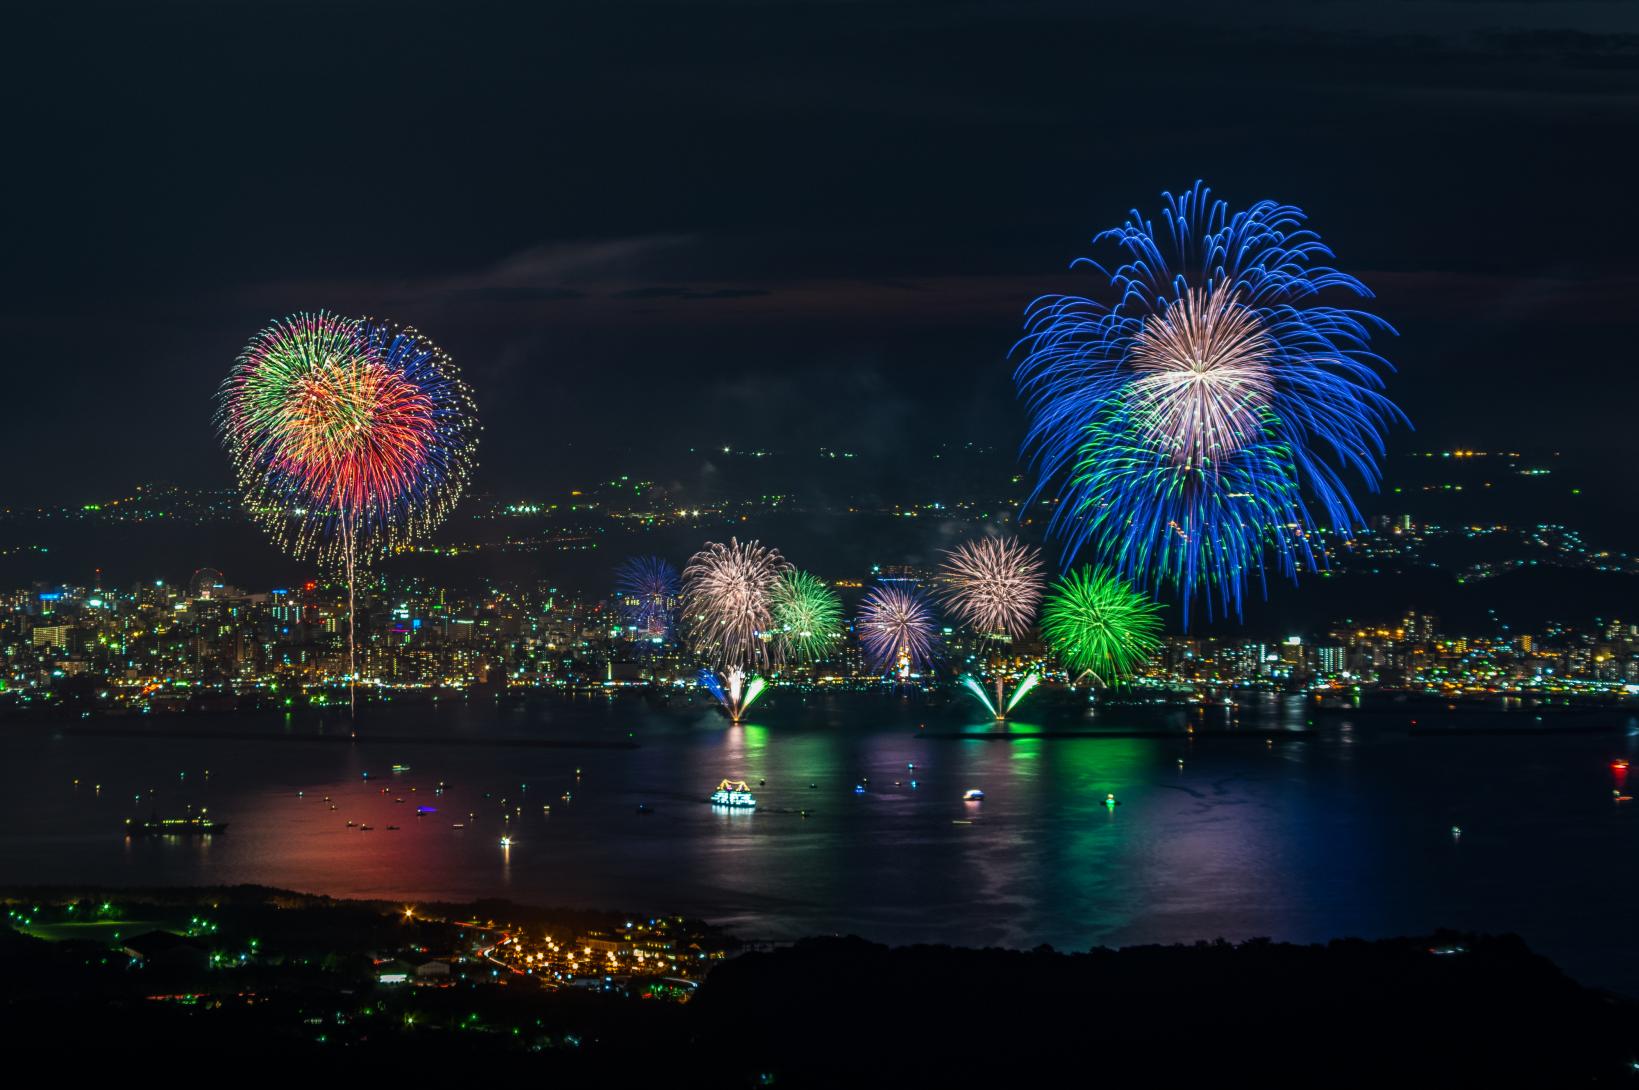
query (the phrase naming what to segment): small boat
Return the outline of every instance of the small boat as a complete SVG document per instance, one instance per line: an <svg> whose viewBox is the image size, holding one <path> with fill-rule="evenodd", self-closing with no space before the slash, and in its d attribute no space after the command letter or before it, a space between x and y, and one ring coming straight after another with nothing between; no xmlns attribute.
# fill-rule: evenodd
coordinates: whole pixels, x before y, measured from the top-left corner
<svg viewBox="0 0 1639 1090"><path fill-rule="evenodd" d="M393 764L391 770L395 773L404 773L411 770L411 766L407 764Z"/></svg>
<svg viewBox="0 0 1639 1090"><path fill-rule="evenodd" d="M636 812L640 815L649 815L654 813L654 809L646 804L638 804Z"/></svg>
<svg viewBox="0 0 1639 1090"><path fill-rule="evenodd" d="M436 812L436 808L431 806L418 806L416 810L418 816Z"/></svg>
<svg viewBox="0 0 1639 1090"><path fill-rule="evenodd" d="M356 822L349 820L346 824L347 828L352 828L356 827Z"/></svg>
<svg viewBox="0 0 1639 1090"><path fill-rule="evenodd" d="M373 831L373 827L367 824L362 824L364 825L359 826L360 831Z"/></svg>
<svg viewBox="0 0 1639 1090"><path fill-rule="evenodd" d="M1613 791L1613 801L1617 803L1623 803L1632 801L1632 796L1623 794L1618 791Z"/></svg>
<svg viewBox="0 0 1639 1090"><path fill-rule="evenodd" d="M464 823L455 823L450 826L454 829L464 829L465 827Z"/></svg>
<svg viewBox="0 0 1639 1090"><path fill-rule="evenodd" d="M714 805L742 809L751 809L756 807L756 799L746 782L724 779L710 797L710 802Z"/></svg>
<svg viewBox="0 0 1639 1090"><path fill-rule="evenodd" d="M390 824L385 827L387 831L397 831L401 828L399 826Z"/></svg>
<svg viewBox="0 0 1639 1090"><path fill-rule="evenodd" d="M985 797L983 790L975 788L976 789L970 789L963 794L963 801L978 802L983 801Z"/></svg>
<svg viewBox="0 0 1639 1090"><path fill-rule="evenodd" d="M1615 770L1626 770L1629 766L1629 760L1620 758L1612 761L1610 766Z"/></svg>
<svg viewBox="0 0 1639 1090"><path fill-rule="evenodd" d="M1113 793L1107 793L1104 803L1105 807L1112 809L1120 804L1119 800L1117 800Z"/></svg>
<svg viewBox="0 0 1639 1090"><path fill-rule="evenodd" d="M860 795L864 794L866 790L863 784L856 784L853 790L853 794Z"/></svg>

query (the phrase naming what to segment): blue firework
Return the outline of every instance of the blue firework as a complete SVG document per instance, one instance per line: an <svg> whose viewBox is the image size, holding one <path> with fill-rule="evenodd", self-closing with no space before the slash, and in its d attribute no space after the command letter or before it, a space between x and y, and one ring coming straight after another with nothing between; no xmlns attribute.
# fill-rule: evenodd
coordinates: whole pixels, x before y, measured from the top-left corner
<svg viewBox="0 0 1639 1090"><path fill-rule="evenodd" d="M615 594L623 623L636 630L640 638L665 638L671 636L680 590L678 569L662 558L650 555L626 559L615 571Z"/></svg>
<svg viewBox="0 0 1639 1090"><path fill-rule="evenodd" d="M1394 330L1372 313L1323 300L1372 297L1360 280L1331 266L1332 254L1296 207L1265 200L1235 214L1199 182L1178 197L1166 193L1160 227L1135 211L1123 226L1096 235L1094 247L1113 247L1122 260L1111 269L1087 257L1072 264L1094 269L1102 283L1101 299L1051 295L1034 300L1027 312L1015 379L1031 416L1025 447L1038 476L1033 501L1056 490L1058 498L1049 526L1069 562L1085 548L1133 580L1158 591L1170 585L1182 599L1186 624L1191 601L1203 597L1210 611L1239 611L1245 584L1271 567L1288 577L1324 559L1312 536L1316 530L1349 530L1361 522L1344 477L1351 473L1376 490L1387 427L1405 418L1383 392L1383 373L1393 369L1371 346L1373 335Z"/></svg>

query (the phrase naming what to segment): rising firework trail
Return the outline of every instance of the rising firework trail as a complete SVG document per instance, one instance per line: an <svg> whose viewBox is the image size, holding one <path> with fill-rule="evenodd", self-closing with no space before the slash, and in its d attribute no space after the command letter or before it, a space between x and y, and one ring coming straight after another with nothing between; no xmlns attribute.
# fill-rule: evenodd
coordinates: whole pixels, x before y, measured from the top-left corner
<svg viewBox="0 0 1639 1090"><path fill-rule="evenodd" d="M288 551L340 567L348 585L349 708L356 714L357 659L354 623L357 569L379 554L406 545L435 526L462 496L474 466L478 426L471 394L447 354L414 329L368 319L348 319L322 311L278 320L258 334L243 351L218 392L218 429L232 460L246 507Z"/></svg>
<svg viewBox="0 0 1639 1090"><path fill-rule="evenodd" d="M1131 675L1160 648L1161 623L1158 606L1123 579L1107 571L1083 567L1066 575L1051 588L1042 616L1043 634L1050 648L1073 675L1073 683L1089 675L1099 684L1110 686Z"/></svg>
<svg viewBox="0 0 1639 1090"><path fill-rule="evenodd" d="M1093 245L1115 249L1114 271L1090 259L1078 260L1101 280L1100 299L1053 295L1035 300L1027 312L1016 379L1031 416L1025 446L1038 473L1032 500L1057 496L1049 528L1069 562L1084 550L1153 593L1169 587L1180 596L1187 625L1191 603L1201 597L1210 613L1239 612L1246 583L1265 585L1268 562L1284 577L1325 562L1312 534L1317 529L1348 531L1361 523L1344 476L1355 473L1373 491L1379 483L1385 431L1405 418L1384 394L1382 374L1393 369L1370 347L1374 334L1394 331L1368 310L1332 305L1331 297L1371 298L1361 281L1331 266L1332 254L1296 207L1264 200L1236 213L1199 183L1178 197L1167 194L1159 226L1134 211L1124 225L1096 235Z"/></svg>
<svg viewBox="0 0 1639 1090"><path fill-rule="evenodd" d="M861 604L855 627L867 658L877 670L893 670L903 679L914 669L931 663L937 650L937 630L933 609L926 597L914 589L879 584L866 594Z"/></svg>
<svg viewBox="0 0 1639 1090"><path fill-rule="evenodd" d="M1028 634L1041 600L1045 583L1039 550L1020 542L1015 538L985 538L964 543L948 553L940 569L943 603L986 644L997 646L1003 640L1016 640ZM981 699L997 720L1003 719L1019 698L1004 702L1004 672L999 663L993 671L995 700ZM968 684L970 692L979 687Z"/></svg>

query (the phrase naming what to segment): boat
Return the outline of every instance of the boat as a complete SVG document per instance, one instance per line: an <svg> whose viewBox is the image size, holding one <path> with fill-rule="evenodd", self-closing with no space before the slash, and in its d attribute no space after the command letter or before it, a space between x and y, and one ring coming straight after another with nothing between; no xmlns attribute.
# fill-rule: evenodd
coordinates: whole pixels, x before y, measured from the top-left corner
<svg viewBox="0 0 1639 1090"><path fill-rule="evenodd" d="M1626 770L1629 766L1629 760L1620 758L1612 761L1610 766L1615 770Z"/></svg>
<svg viewBox="0 0 1639 1090"><path fill-rule="evenodd" d="M400 826L390 824L385 827L387 831L398 831L400 828Z"/></svg>
<svg viewBox="0 0 1639 1090"><path fill-rule="evenodd" d="M465 827L464 823L453 823L451 827L454 829L464 829Z"/></svg>
<svg viewBox="0 0 1639 1090"><path fill-rule="evenodd" d="M156 816L140 822L126 818L126 835L202 835L225 832L228 823L211 820L202 816L179 818L160 818Z"/></svg>
<svg viewBox="0 0 1639 1090"><path fill-rule="evenodd" d="M746 781L735 781L724 779L710 797L711 804L727 807L749 809L755 808L756 800Z"/></svg>
<svg viewBox="0 0 1639 1090"><path fill-rule="evenodd" d="M984 791L974 788L965 792L963 797L964 801L971 801L976 802L983 801L985 797Z"/></svg>
<svg viewBox="0 0 1639 1090"><path fill-rule="evenodd" d="M360 831L373 831L373 827L368 824L364 824L359 826Z"/></svg>
<svg viewBox="0 0 1639 1090"><path fill-rule="evenodd" d="M411 766L407 764L395 764L390 767L393 773L404 773L411 770Z"/></svg>
<svg viewBox="0 0 1639 1090"><path fill-rule="evenodd" d="M653 808L645 804L640 803L637 807L637 813L641 815L646 815L653 814L654 812Z"/></svg>

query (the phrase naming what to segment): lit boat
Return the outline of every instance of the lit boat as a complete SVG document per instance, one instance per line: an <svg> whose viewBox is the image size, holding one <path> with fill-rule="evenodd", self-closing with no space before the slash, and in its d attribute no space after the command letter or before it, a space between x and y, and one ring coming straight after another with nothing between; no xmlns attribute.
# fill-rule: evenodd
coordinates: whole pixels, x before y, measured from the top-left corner
<svg viewBox="0 0 1639 1090"><path fill-rule="evenodd" d="M963 797L964 801L978 802L984 800L985 796L984 792L980 789L970 789L965 792Z"/></svg>
<svg viewBox="0 0 1639 1090"><path fill-rule="evenodd" d="M395 764L390 767L393 773L402 773L410 771L412 767L407 764Z"/></svg>
<svg viewBox="0 0 1639 1090"><path fill-rule="evenodd" d="M198 835L225 832L228 823L214 821L201 816L181 818L160 818L156 816L142 822L126 819L127 835Z"/></svg>
<svg viewBox="0 0 1639 1090"><path fill-rule="evenodd" d="M733 781L725 778L711 796L710 800L713 805L748 809L755 808L756 800L746 781Z"/></svg>

